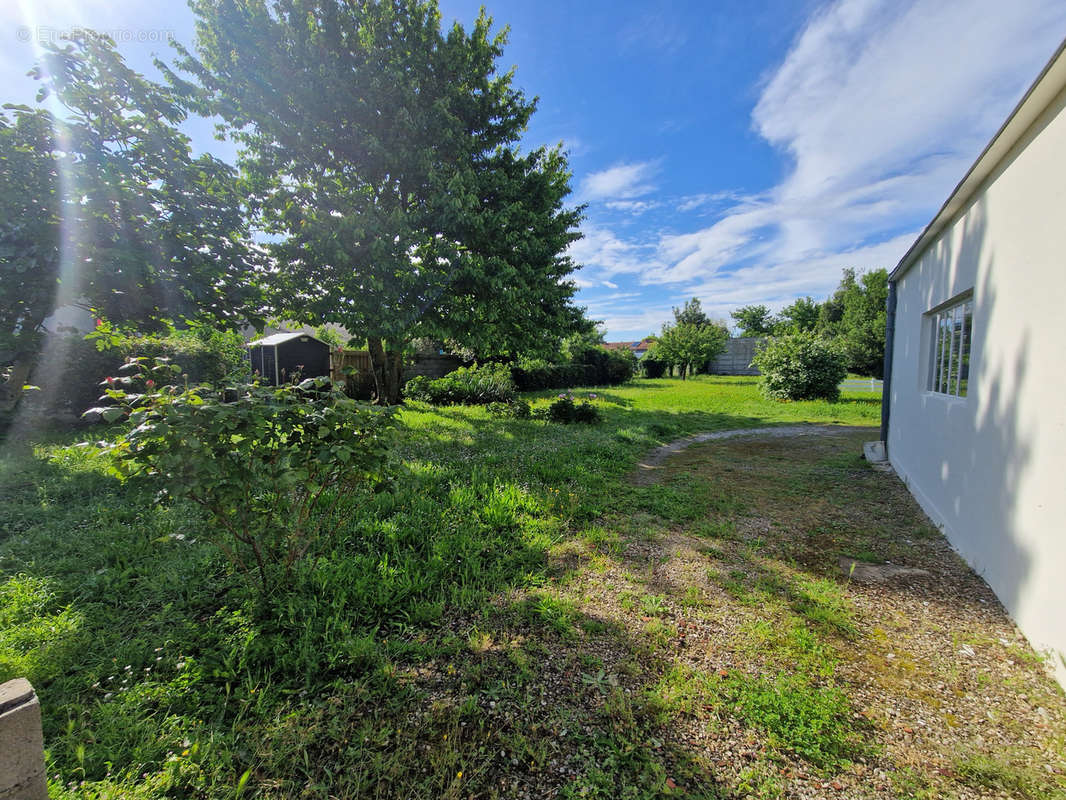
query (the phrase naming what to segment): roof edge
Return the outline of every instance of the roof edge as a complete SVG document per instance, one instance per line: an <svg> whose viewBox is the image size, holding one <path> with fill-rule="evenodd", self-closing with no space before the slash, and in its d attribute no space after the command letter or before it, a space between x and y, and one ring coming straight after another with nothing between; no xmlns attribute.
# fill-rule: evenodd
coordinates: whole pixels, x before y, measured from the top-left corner
<svg viewBox="0 0 1066 800"><path fill-rule="evenodd" d="M1066 87L1066 39L1064 39L1022 98L935 215L888 276L890 281L896 281L916 262L936 236L945 228L976 193L999 164L1056 96Z"/></svg>
<svg viewBox="0 0 1066 800"><path fill-rule="evenodd" d="M245 347L264 346L272 346L298 338L307 338L312 339L322 344L329 345L321 339L312 333L290 332L283 331L269 335L247 343Z"/></svg>

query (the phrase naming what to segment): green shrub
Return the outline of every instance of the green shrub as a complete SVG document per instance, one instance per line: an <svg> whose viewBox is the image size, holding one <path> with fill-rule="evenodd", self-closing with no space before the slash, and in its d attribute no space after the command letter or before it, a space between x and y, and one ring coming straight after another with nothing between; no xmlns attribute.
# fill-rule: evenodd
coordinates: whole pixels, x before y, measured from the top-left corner
<svg viewBox="0 0 1066 800"><path fill-rule="evenodd" d="M408 398L427 402L437 405L464 404L476 405L497 402L509 403L515 398L516 388L507 365L489 364L480 366L462 367L439 379L429 380L422 376L417 376L406 383L404 393Z"/></svg>
<svg viewBox="0 0 1066 800"><path fill-rule="evenodd" d="M589 346L570 351L573 362L586 365L592 368L592 380L585 385L615 385L624 383L631 379L636 372L637 362L636 358L632 351L627 348L620 350L608 350L601 346Z"/></svg>
<svg viewBox="0 0 1066 800"><path fill-rule="evenodd" d="M511 366L512 379L519 391L536 391L550 389L560 389L596 383L596 369L586 364L552 364L542 361L520 362L520 364Z"/></svg>
<svg viewBox="0 0 1066 800"><path fill-rule="evenodd" d="M425 402L431 402L431 398L430 385L433 381L428 376L420 375L412 378L405 384L404 395L408 399Z"/></svg>
<svg viewBox="0 0 1066 800"><path fill-rule="evenodd" d="M617 385L630 381L637 371L638 363L636 356L632 351L627 349L607 351L607 358L603 365L605 380L601 381L604 385Z"/></svg>
<svg viewBox="0 0 1066 800"><path fill-rule="evenodd" d="M108 376L115 376L123 364L130 357L168 358L192 384L220 384L230 377L246 377L250 372L243 341L238 334L203 329L178 331L165 335L141 336L112 336L106 341L107 349L100 349L96 342L79 334L61 334L52 338L29 382L42 388L26 397L31 403L43 405L50 412L78 415L97 402L101 394L100 384Z"/></svg>
<svg viewBox="0 0 1066 800"><path fill-rule="evenodd" d="M575 403L573 396L569 394L560 394L557 399L542 411L540 417L549 421L567 424L574 423L597 424L601 418L598 410L588 399Z"/></svg>
<svg viewBox="0 0 1066 800"><path fill-rule="evenodd" d="M571 395L560 395L557 399L551 403L548 409L548 419L551 421L567 424L573 421L575 416L575 404Z"/></svg>
<svg viewBox="0 0 1066 800"><path fill-rule="evenodd" d="M531 409L529 403L521 399L517 399L508 403L496 401L488 404L487 409L489 415L498 418L528 419L531 415Z"/></svg>
<svg viewBox="0 0 1066 800"><path fill-rule="evenodd" d="M575 405L574 410L573 421L578 423L593 424L599 423L601 418L598 410L591 402L583 401Z"/></svg>
<svg viewBox="0 0 1066 800"><path fill-rule="evenodd" d="M337 524L333 512L349 503L353 495L382 480L389 441L390 413L355 403L327 378L310 378L299 383L265 388L252 383L219 391L206 386L164 385L181 368L163 359L131 358L123 368L129 375L108 378L105 394L112 404L85 412L111 423L128 416L129 428L101 450L113 458L113 471L124 479L139 475L159 484L163 496L192 500L213 518L201 535L212 540L245 575L255 569L263 589L290 578L293 566L317 547L319 540Z"/></svg>
<svg viewBox="0 0 1066 800"><path fill-rule="evenodd" d="M804 332L771 338L760 345L752 362L762 373L761 386L768 398L783 400L799 400L822 399L833 401L839 399L839 385L846 375L845 357L835 346L812 333Z"/></svg>
<svg viewBox="0 0 1066 800"><path fill-rule="evenodd" d="M518 391L536 391L550 389L567 389L581 386L616 385L629 381L636 372L637 364L635 356L630 350L609 351L601 347L586 347L572 354L574 359L572 363L552 364L543 360L524 360L511 366L511 374Z"/></svg>
<svg viewBox="0 0 1066 800"><path fill-rule="evenodd" d="M641 359L640 364L642 370L645 377L650 378L661 378L665 373L668 365L663 361L656 358L649 352Z"/></svg>

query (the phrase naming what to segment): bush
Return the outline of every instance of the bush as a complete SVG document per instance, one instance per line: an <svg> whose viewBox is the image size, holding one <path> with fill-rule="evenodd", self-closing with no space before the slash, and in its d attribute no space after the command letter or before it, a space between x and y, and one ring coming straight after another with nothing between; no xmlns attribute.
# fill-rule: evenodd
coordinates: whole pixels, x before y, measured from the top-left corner
<svg viewBox="0 0 1066 800"><path fill-rule="evenodd" d="M509 403L499 402L493 402L488 404L487 409L489 415L498 418L530 419L531 413L531 409L529 403L521 399L517 399Z"/></svg>
<svg viewBox="0 0 1066 800"><path fill-rule="evenodd" d="M538 411L537 417L549 421L566 424L574 423L597 424L600 420L600 412L588 399L575 404L573 396L569 394L560 394L556 400L549 406Z"/></svg>
<svg viewBox="0 0 1066 800"><path fill-rule="evenodd" d="M636 373L638 366L638 361L634 353L628 349L608 351L608 357L604 366L606 379L602 383L606 385L616 385L630 381Z"/></svg>
<svg viewBox="0 0 1066 800"><path fill-rule="evenodd" d="M639 363L646 378L661 378L665 373L668 365L663 361L656 358L649 352Z"/></svg>
<svg viewBox="0 0 1066 800"><path fill-rule="evenodd" d="M596 424L600 422L601 418L598 410L591 402L583 401L575 405L574 410L573 421L578 423L591 424Z"/></svg>
<svg viewBox="0 0 1066 800"><path fill-rule="evenodd" d="M565 364L551 364L542 360L521 361L511 367L512 378L519 391L536 391L550 389L567 389L581 386L614 385L625 383L634 376L637 366L635 357L630 350L610 351L600 347L587 347L574 354L575 362Z"/></svg>
<svg viewBox="0 0 1066 800"><path fill-rule="evenodd" d="M568 388L595 383L596 373L594 368L583 364L552 364L542 361L530 361L511 366L512 379L519 391L532 391Z"/></svg>
<svg viewBox="0 0 1066 800"><path fill-rule="evenodd" d="M404 391L404 396L409 399L425 402L431 402L430 384L433 382L428 376L420 375L412 378L405 384Z"/></svg>
<svg viewBox="0 0 1066 800"><path fill-rule="evenodd" d="M127 377L109 377L105 394L113 404L88 411L111 423L128 416L129 428L102 450L113 458L114 472L124 480L140 474L159 484L163 496L192 500L213 518L201 535L212 540L244 575L256 573L263 591L289 581L294 564L316 551L320 539L339 524L336 517L355 494L383 479L391 417L389 412L355 403L327 378L315 378L271 388L248 384L219 391L206 386L163 385L182 368L163 359L134 358L124 367Z"/></svg>
<svg viewBox="0 0 1066 800"><path fill-rule="evenodd" d="M221 384L227 377L245 377L250 374L243 341L238 334L204 329L196 331L179 331L163 336L114 336L109 339L107 349L100 350L96 342L79 334L63 334L52 337L29 382L42 388L26 397L29 402L43 405L50 413L79 415L90 406L96 404L101 394L100 383L108 376L115 376L129 357L168 358L192 384Z"/></svg>
<svg viewBox="0 0 1066 800"><path fill-rule="evenodd" d="M835 402L839 397L839 385L846 375L845 357L834 345L808 332L771 338L760 345L752 362L762 373L761 386L765 394L772 399L793 400L826 399Z"/></svg>
<svg viewBox="0 0 1066 800"><path fill-rule="evenodd" d="M504 365L491 364L482 366L462 367L439 379L430 380L423 376L417 376L406 383L404 393L408 398L427 402L437 405L462 404L488 404L494 402L509 403L515 399L516 389L508 367Z"/></svg>
<svg viewBox="0 0 1066 800"><path fill-rule="evenodd" d="M637 368L637 360L632 351L627 348L620 350L608 350L601 346L589 346L572 351L572 356L574 363L580 363L592 368L591 380L585 385L616 385L626 382L632 378Z"/></svg>

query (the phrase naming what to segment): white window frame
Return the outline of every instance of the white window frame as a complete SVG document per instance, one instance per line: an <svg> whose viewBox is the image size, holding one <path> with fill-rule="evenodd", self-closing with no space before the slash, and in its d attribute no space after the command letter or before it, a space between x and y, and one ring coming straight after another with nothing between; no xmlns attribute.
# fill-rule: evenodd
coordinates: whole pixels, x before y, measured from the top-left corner
<svg viewBox="0 0 1066 800"><path fill-rule="evenodd" d="M970 290L926 312L930 327L926 389L929 393L963 399L969 395L969 378L972 371L972 348L974 308L973 292Z"/></svg>

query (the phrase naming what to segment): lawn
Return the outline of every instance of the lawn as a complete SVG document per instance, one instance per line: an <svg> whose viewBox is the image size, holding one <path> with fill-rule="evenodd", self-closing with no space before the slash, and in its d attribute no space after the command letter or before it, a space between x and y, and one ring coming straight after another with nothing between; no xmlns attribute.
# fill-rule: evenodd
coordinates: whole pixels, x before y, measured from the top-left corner
<svg viewBox="0 0 1066 800"><path fill-rule="evenodd" d="M797 440L744 438L695 446L670 459L648 480L634 481L636 465L651 449L690 433L779 424L877 425L881 405L866 392L845 393L840 403L769 403L750 379L642 380L595 393L605 421L594 427L489 418L482 408L404 408L392 490L369 493L344 510L325 553L296 574L293 590L258 601L202 536L206 520L190 506L160 506L149 488L118 484L87 451L62 441L0 450L0 679L28 676L41 695L53 798L231 797L772 797L781 795L870 797L1043 796L1063 790L1063 698L986 588L950 551L894 477L869 469L857 454L874 432L847 427ZM867 587L839 570L839 557L903 563L930 571L932 578Z"/></svg>

